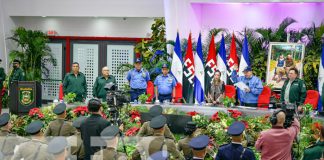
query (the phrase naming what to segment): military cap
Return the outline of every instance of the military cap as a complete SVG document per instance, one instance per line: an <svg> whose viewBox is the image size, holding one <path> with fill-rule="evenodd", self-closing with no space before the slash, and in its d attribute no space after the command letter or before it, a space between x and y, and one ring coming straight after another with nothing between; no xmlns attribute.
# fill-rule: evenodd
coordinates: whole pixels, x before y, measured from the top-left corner
<svg viewBox="0 0 324 160"><path fill-rule="evenodd" d="M168 68L168 65L167 64L163 64L162 67L163 68Z"/></svg>
<svg viewBox="0 0 324 160"><path fill-rule="evenodd" d="M149 114L152 118L157 116L162 115L163 109L160 105L156 105L152 106L149 110Z"/></svg>
<svg viewBox="0 0 324 160"><path fill-rule="evenodd" d="M16 58L15 60L14 58L13 63L19 63L20 65L21 61L17 59Z"/></svg>
<svg viewBox="0 0 324 160"><path fill-rule="evenodd" d="M100 134L100 136L104 139L108 139L106 140L112 139L119 133L119 129L118 126L112 125L113 126L106 127Z"/></svg>
<svg viewBox="0 0 324 160"><path fill-rule="evenodd" d="M43 123L41 121L37 120L32 122L26 127L25 131L30 134L37 134L41 129L43 127Z"/></svg>
<svg viewBox="0 0 324 160"><path fill-rule="evenodd" d="M54 154L58 154L63 152L65 149L66 148L68 147L68 143L65 137L56 137L54 138L49 142L48 147L47 149L48 153Z"/></svg>
<svg viewBox="0 0 324 160"><path fill-rule="evenodd" d="M245 129L245 126L243 122L235 121L237 122L235 122L229 126L228 131L227 131L229 135L234 136L238 136L242 134Z"/></svg>
<svg viewBox="0 0 324 160"><path fill-rule="evenodd" d="M135 63L141 63L143 61L139 58L136 58Z"/></svg>
<svg viewBox="0 0 324 160"><path fill-rule="evenodd" d="M73 121L72 126L78 129L81 127L82 122L86 119L88 118L84 116L81 116L79 117Z"/></svg>
<svg viewBox="0 0 324 160"><path fill-rule="evenodd" d="M202 135L198 136L194 138L189 142L189 146L195 150L202 150L206 148L206 147L209 143L209 137L205 135Z"/></svg>
<svg viewBox="0 0 324 160"><path fill-rule="evenodd" d="M159 151L154 153L147 159L150 160L167 160L169 155L167 151Z"/></svg>
<svg viewBox="0 0 324 160"><path fill-rule="evenodd" d="M153 118L152 119L150 122L150 127L154 129L159 129L163 127L166 123L167 120L165 116L161 115L160 115L158 116L157 116Z"/></svg>
<svg viewBox="0 0 324 160"><path fill-rule="evenodd" d="M58 106L57 104L53 110L53 114L54 113L57 115L63 114L66 109L66 104L64 103L59 103Z"/></svg>
<svg viewBox="0 0 324 160"><path fill-rule="evenodd" d="M0 127L4 126L8 123L10 119L10 115L8 113L4 113L0 115Z"/></svg>

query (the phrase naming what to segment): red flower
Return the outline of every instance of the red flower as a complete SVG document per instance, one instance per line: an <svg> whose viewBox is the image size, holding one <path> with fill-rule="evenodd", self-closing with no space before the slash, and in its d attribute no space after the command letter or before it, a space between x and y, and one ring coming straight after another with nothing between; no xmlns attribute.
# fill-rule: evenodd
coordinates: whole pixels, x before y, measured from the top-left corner
<svg viewBox="0 0 324 160"><path fill-rule="evenodd" d="M140 119L141 116L139 112L135 110L133 110L129 113L131 120L132 121L134 121L138 116Z"/></svg>
<svg viewBox="0 0 324 160"><path fill-rule="evenodd" d="M270 114L267 114L263 116L265 117L263 118L268 119L270 116Z"/></svg>
<svg viewBox="0 0 324 160"><path fill-rule="evenodd" d="M125 135L128 136L135 136L139 130L140 128L137 127L133 127L131 128L125 132Z"/></svg>
<svg viewBox="0 0 324 160"><path fill-rule="evenodd" d="M229 113L230 111L230 113L232 117L232 118L236 119L240 117L242 114L240 111L236 110L228 110Z"/></svg>
<svg viewBox="0 0 324 160"><path fill-rule="evenodd" d="M218 117L218 112L217 112L213 114L211 118L212 121L216 121L219 122L220 120L219 115Z"/></svg>
<svg viewBox="0 0 324 160"><path fill-rule="evenodd" d="M313 125L314 128L320 130L321 128L321 124L318 122L314 122Z"/></svg>
<svg viewBox="0 0 324 160"><path fill-rule="evenodd" d="M192 116L194 116L198 114L198 112L194 111L190 112L187 112L187 115Z"/></svg>
<svg viewBox="0 0 324 160"><path fill-rule="evenodd" d="M73 109L73 113L77 115L77 116L84 115L88 113L89 113L88 110L87 106L79 106Z"/></svg>
<svg viewBox="0 0 324 160"><path fill-rule="evenodd" d="M245 126L246 129L250 128L249 127L248 122L243 120L240 122L243 122Z"/></svg>
<svg viewBox="0 0 324 160"><path fill-rule="evenodd" d="M31 117L34 117L35 115L35 117L40 119L44 118L44 115L39 108L32 108L29 112L29 114L27 114Z"/></svg>
<svg viewBox="0 0 324 160"><path fill-rule="evenodd" d="M101 118L107 119L107 117L105 113L103 112L102 112L99 114L103 117Z"/></svg>

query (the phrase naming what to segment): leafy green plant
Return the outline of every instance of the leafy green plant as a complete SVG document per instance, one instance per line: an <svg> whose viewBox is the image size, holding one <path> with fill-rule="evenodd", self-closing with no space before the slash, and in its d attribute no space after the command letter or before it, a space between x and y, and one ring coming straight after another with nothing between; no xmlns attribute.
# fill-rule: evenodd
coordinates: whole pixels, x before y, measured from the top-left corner
<svg viewBox="0 0 324 160"><path fill-rule="evenodd" d="M145 103L150 96L150 94L144 94L146 93L142 94L138 97L139 102L141 102L141 104L145 104Z"/></svg>
<svg viewBox="0 0 324 160"><path fill-rule="evenodd" d="M68 94L63 97L65 98L63 98L66 103L71 103L75 102L76 94L77 93L68 93Z"/></svg>
<svg viewBox="0 0 324 160"><path fill-rule="evenodd" d="M302 106L302 107L304 111L305 115L309 115L313 110L313 106L310 104L308 103Z"/></svg>
<svg viewBox="0 0 324 160"><path fill-rule="evenodd" d="M51 63L56 65L56 61L52 55L49 47L47 44L49 40L46 34L40 31L28 30L22 27L18 27L17 29L13 31L13 35L7 39L9 39L15 42L17 46L17 50L12 50L9 55L11 61L15 59L20 59L21 63L21 68L25 71L26 81L41 81L43 75L48 78L49 71L49 67L47 69L45 64Z"/></svg>
<svg viewBox="0 0 324 160"><path fill-rule="evenodd" d="M229 108L227 107L234 106L235 100L234 98L224 97L225 98L221 99L221 103L226 107Z"/></svg>

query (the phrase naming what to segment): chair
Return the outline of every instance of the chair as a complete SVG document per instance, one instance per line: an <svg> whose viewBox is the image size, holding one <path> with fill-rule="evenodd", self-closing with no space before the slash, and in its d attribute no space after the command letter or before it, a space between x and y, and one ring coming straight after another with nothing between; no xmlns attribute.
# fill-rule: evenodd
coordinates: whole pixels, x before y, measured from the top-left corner
<svg viewBox="0 0 324 160"><path fill-rule="evenodd" d="M147 87L146 92L147 94L151 94L150 95L146 102L151 103L154 97L154 83L152 81L148 81L147 83Z"/></svg>
<svg viewBox="0 0 324 160"><path fill-rule="evenodd" d="M264 86L262 91L258 98L258 102L257 106L260 107L264 108L268 108L269 106L271 94L271 91L270 87L266 86Z"/></svg>
<svg viewBox="0 0 324 160"><path fill-rule="evenodd" d="M175 87L175 96L174 97L175 103L182 103L183 101L182 86L182 84L178 82Z"/></svg>
<svg viewBox="0 0 324 160"><path fill-rule="evenodd" d="M225 97L232 98L234 98L235 100L236 94L236 90L234 86L232 85L225 85Z"/></svg>
<svg viewBox="0 0 324 160"><path fill-rule="evenodd" d="M315 90L308 90L306 94L306 100L305 98L304 104L310 104L312 105L314 110L317 109L319 97L319 92Z"/></svg>

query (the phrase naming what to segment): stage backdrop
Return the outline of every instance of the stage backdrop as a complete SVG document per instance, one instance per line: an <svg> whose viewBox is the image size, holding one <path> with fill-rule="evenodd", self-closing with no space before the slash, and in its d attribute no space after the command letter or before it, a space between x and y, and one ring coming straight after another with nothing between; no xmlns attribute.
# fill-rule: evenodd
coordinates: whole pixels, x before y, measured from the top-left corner
<svg viewBox="0 0 324 160"><path fill-rule="evenodd" d="M272 42L271 41L268 55L267 68L267 76L266 80L267 84L272 84L274 88L279 89L281 89L287 77L289 69L293 67L297 68L299 72L299 78L303 77L302 76L303 59L304 57L305 48L304 44L300 43L286 43Z"/></svg>

